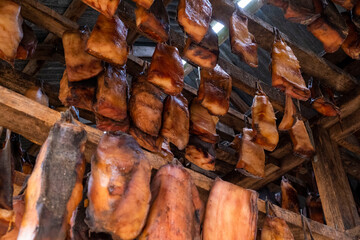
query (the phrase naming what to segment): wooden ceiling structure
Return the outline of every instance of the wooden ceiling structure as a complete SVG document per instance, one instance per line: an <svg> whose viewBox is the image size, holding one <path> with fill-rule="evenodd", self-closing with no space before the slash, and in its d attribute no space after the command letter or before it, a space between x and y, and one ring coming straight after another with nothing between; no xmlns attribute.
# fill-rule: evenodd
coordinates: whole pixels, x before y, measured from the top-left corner
<svg viewBox="0 0 360 240"><path fill-rule="evenodd" d="M341 122L337 117L310 117L311 107L308 103L301 103L301 112L303 117L311 121L306 124L313 129L313 140L318 154L311 160L324 210L327 225L308 220L315 239L354 239L360 236L360 220L352 195L346 174L347 173L359 179L360 171L358 159L349 157L344 162L338 146L340 146L360 156L359 139L355 133L360 130L360 87L357 78L351 75L352 71L359 71L353 66L349 72L337 66L339 58L331 54L320 56L293 43L286 35L281 35L293 50L300 63L302 72L307 75L319 79L321 83L331 88L340 95ZM48 35L38 47L35 54L22 71L18 71L5 64L0 65L0 114L0 125L10 129L36 144L41 145L45 140L51 127L60 117L60 113L30 100L22 96L29 87L35 85L38 80L34 76L47 60L64 62L64 56L55 44L65 31L79 28L77 21L88 7L79 0L73 0L63 15L60 14L36 0L15 0L22 5L21 15L27 20L49 31ZM216 152L216 172L208 172L191 165L187 168L205 199L214 179L218 176L240 186L257 190L278 179L285 174L309 160L292 155L292 145L284 138L274 152L268 153L265 171L266 178L260 179L252 179L233 172L237 160L234 150L222 143L218 144ZM234 87L254 97L256 90L256 83L260 84L272 103L275 110L284 112L284 94L220 56L218 63L232 78ZM241 132L244 125L244 115L248 105L233 91L231 99L233 106L225 116L220 117L218 132L223 140L231 140L236 132ZM259 46L266 51L271 51L273 37L273 27L255 16L248 14L250 32L254 35ZM118 10L119 16L129 29L127 40L130 46L141 35L151 38L136 30L134 6L125 0L121 0ZM213 18L226 26L235 8L234 2L230 0L212 0L213 8ZM300 215L275 206L277 215L288 222L296 239L304 239ZM86 147L86 159L90 159L103 132L85 125L88 136ZM127 74L136 75L148 65L146 61L133 55L129 55L127 65ZM61 106L58 96L59 86L44 82L44 89L49 98L51 105L55 107ZM183 52L185 36L171 29L170 34L171 44ZM158 155L147 152L153 168L157 169L168 162ZM195 97L198 90L186 84L182 93L189 99ZM258 203L260 223L265 215L265 203L259 199ZM86 111L80 111L81 117L93 121L93 115ZM192 71L192 66L186 65L185 73Z"/></svg>

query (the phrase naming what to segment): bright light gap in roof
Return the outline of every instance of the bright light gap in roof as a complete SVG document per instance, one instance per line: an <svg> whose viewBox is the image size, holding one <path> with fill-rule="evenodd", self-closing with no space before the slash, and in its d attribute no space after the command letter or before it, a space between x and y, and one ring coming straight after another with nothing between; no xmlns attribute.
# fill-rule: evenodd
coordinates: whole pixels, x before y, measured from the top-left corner
<svg viewBox="0 0 360 240"><path fill-rule="evenodd" d="M220 32L224 27L224 25L219 22L214 21L216 22L213 26L212 28L216 34L217 33Z"/></svg>
<svg viewBox="0 0 360 240"><path fill-rule="evenodd" d="M182 59L182 63L184 66L187 62L186 61Z"/></svg>
<svg viewBox="0 0 360 240"><path fill-rule="evenodd" d="M241 0L238 2L238 6L242 8L244 8L253 0Z"/></svg>

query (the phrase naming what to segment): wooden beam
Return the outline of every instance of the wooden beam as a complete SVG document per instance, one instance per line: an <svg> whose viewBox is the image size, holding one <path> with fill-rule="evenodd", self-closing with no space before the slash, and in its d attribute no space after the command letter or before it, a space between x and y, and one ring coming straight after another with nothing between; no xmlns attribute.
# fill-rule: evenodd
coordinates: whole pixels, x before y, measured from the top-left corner
<svg viewBox="0 0 360 240"><path fill-rule="evenodd" d="M344 231L360 224L360 220L348 181L347 177L345 173L336 142L332 141L327 130L317 126L314 130L314 137L317 154L312 163L316 179L317 185L320 195L325 218L328 225L340 231Z"/></svg>
<svg viewBox="0 0 360 240"><path fill-rule="evenodd" d="M300 63L302 71L311 76L321 79L322 83L329 86L339 92L347 92L353 90L358 85L358 81L354 77L342 70L323 58L310 51L306 50L290 41L288 37L284 34L281 34L293 51ZM273 27L256 16L245 13L248 19L248 26L249 30L255 37L256 41L260 47L268 51L271 51L273 40L274 38ZM211 2L213 6L213 18L214 18L226 26L228 26L230 17L235 9L235 3L231 0L212 0Z"/></svg>
<svg viewBox="0 0 360 240"><path fill-rule="evenodd" d="M355 178L359 181L360 181L360 158L357 158L348 154L343 150L339 152L341 153L340 154L341 158L345 172Z"/></svg>
<svg viewBox="0 0 360 240"><path fill-rule="evenodd" d="M250 108L250 107L238 94L234 91L232 91L231 94L230 100L233 105L242 113L246 113Z"/></svg>
<svg viewBox="0 0 360 240"><path fill-rule="evenodd" d="M360 108L351 115L343 119L342 119L341 123L339 122L332 126L332 127L328 129L330 136L334 141L338 141L345 138L347 136L359 130L360 128Z"/></svg>
<svg viewBox="0 0 360 240"><path fill-rule="evenodd" d="M49 130L60 117L59 113L25 97L12 91L0 86L0 112L6 112L0 119L0 125L4 126L21 135L33 142L40 145L46 140ZM350 240L349 236L328 226L309 220L311 229L316 239L337 239ZM87 139L85 151L85 157L89 160L95 150L101 136L104 132L79 123L87 132ZM300 215L274 206L276 215L282 218L289 223L292 231L301 231L302 228ZM213 183L213 180L197 172L187 169L196 185L203 191L209 191ZM145 151L145 153L149 160L152 167L157 169L168 162L158 155ZM265 202L258 198L258 206L260 218L265 216Z"/></svg>

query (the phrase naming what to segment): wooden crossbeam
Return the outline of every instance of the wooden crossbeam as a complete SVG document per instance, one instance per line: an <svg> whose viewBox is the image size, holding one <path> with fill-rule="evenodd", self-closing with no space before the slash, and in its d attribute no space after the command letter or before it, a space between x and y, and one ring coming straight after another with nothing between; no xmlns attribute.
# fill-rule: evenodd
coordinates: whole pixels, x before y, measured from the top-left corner
<svg viewBox="0 0 360 240"><path fill-rule="evenodd" d="M341 123L337 123L328 129L330 136L334 141L338 141L359 130L360 128L360 109L359 109L353 113L349 116L343 119Z"/></svg>
<svg viewBox="0 0 360 240"><path fill-rule="evenodd" d="M0 112L5 113L0 119L0 125L10 129L15 132L23 136L33 142L40 145L46 140L49 130L60 117L59 113L25 97L12 91L0 86ZM311 229L316 239L338 239L351 240L349 236L328 226L309 220ZM78 123L83 126L87 133L87 139L85 151L85 157L89 160L95 150L101 136L103 132L97 129ZM301 218L298 214L274 206L276 215L282 218L289 223L291 229L294 233L298 233L302 231ZM209 191L213 183L213 180L197 172L187 169L196 185L203 191ZM145 151L145 153L149 160L152 167L157 169L168 162L158 155ZM258 198L258 206L260 218L265 217L265 202ZM299 239L303 239L299 233Z"/></svg>

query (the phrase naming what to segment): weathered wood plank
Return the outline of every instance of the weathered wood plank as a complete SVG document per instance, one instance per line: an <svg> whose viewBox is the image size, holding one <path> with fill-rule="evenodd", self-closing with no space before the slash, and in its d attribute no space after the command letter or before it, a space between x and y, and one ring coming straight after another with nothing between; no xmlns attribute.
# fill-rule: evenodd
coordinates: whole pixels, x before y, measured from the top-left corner
<svg viewBox="0 0 360 240"><path fill-rule="evenodd" d="M338 141L344 138L350 134L355 132L360 129L360 109L359 109L349 116L343 119L342 119L341 123L339 122L334 125L328 129L330 136L334 141Z"/></svg>
<svg viewBox="0 0 360 240"><path fill-rule="evenodd" d="M232 91L231 94L230 100L233 105L242 113L246 113L250 108L250 107L236 92Z"/></svg>
<svg viewBox="0 0 360 240"><path fill-rule="evenodd" d="M328 225L340 231L344 231L360 224L360 220L348 181L347 177L345 173L336 142L332 141L327 130L317 126L314 130L315 142L317 153L312 163L316 179L317 185L320 195L326 221Z"/></svg>
<svg viewBox="0 0 360 240"><path fill-rule="evenodd" d="M310 51L304 49L291 42L283 33L282 35L293 51L300 63L303 72L307 73L309 75L320 79L323 83L340 92L347 92L352 90L358 85L358 81L354 77L342 70L323 58ZM257 17L246 13L245 14L248 18L248 24L249 30L255 37L256 41L260 47L268 51L271 51L273 39L274 39L273 27L268 24ZM230 0L212 0L213 10L213 17L227 27L229 19L235 8L235 3Z"/></svg>

